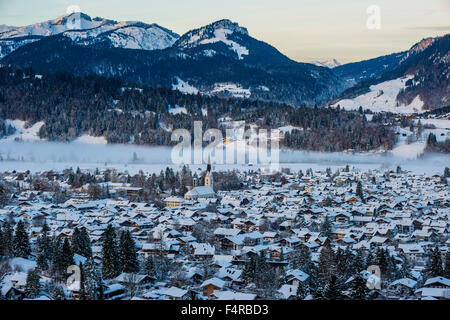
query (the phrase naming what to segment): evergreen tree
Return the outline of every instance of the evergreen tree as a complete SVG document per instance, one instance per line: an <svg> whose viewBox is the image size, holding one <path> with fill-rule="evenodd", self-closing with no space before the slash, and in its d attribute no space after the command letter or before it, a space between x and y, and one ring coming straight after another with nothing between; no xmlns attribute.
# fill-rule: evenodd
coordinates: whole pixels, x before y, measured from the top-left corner
<svg viewBox="0 0 450 320"><path fill-rule="evenodd" d="M403 257L403 260L400 272L400 276L403 278L410 278L411 276L410 269L410 265L408 260L407 257Z"/></svg>
<svg viewBox="0 0 450 320"><path fill-rule="evenodd" d="M148 257L147 257L144 263L143 270L144 274L154 277L156 277L157 273L155 265L154 257L150 256Z"/></svg>
<svg viewBox="0 0 450 320"><path fill-rule="evenodd" d="M32 270L30 269L27 274L25 289L25 294L27 298L29 298L33 299L37 297L39 295L41 287L40 282L40 278L35 269Z"/></svg>
<svg viewBox="0 0 450 320"><path fill-rule="evenodd" d="M69 240L66 237L61 247L60 258L61 256L61 264L60 275L66 275L67 271L67 269L69 266L74 264L73 255L73 254Z"/></svg>
<svg viewBox="0 0 450 320"><path fill-rule="evenodd" d="M319 280L323 283L325 283L332 278L331 277L336 275L336 260L335 253L331 247L331 245L327 242L322 248L319 259L318 268L318 274Z"/></svg>
<svg viewBox="0 0 450 320"><path fill-rule="evenodd" d="M363 201L364 203L364 198L362 185L361 181L358 181L356 189L356 196L360 198L362 202Z"/></svg>
<svg viewBox="0 0 450 320"><path fill-rule="evenodd" d="M332 224L330 220L329 219L328 215L326 215L323 223L321 224L320 231L325 237L329 238L331 235L332 228Z"/></svg>
<svg viewBox="0 0 450 320"><path fill-rule="evenodd" d="M65 295L64 290L61 285L58 284L54 284L49 291L50 297L54 300L66 300L66 296Z"/></svg>
<svg viewBox="0 0 450 320"><path fill-rule="evenodd" d="M13 229L8 221L5 221L2 226L2 238L0 239L2 242L2 246L3 254L5 257L9 257L13 255L14 254L13 243Z"/></svg>
<svg viewBox="0 0 450 320"><path fill-rule="evenodd" d="M386 251L382 248L377 248L375 255L376 266L377 265L378 265L380 269L381 273L384 278L390 279L391 277L389 271L389 265L387 249Z"/></svg>
<svg viewBox="0 0 450 320"><path fill-rule="evenodd" d="M83 287L85 299L90 300L98 300L100 297L101 282L101 278L99 273L95 266L95 264L90 257L86 262L83 268Z"/></svg>
<svg viewBox="0 0 450 320"><path fill-rule="evenodd" d="M448 167L447 166L444 170L444 176L448 178L450 177L450 168Z"/></svg>
<svg viewBox="0 0 450 320"><path fill-rule="evenodd" d="M371 252L369 252L366 258L365 267L366 269L370 267L371 266L376 264L376 260L374 254Z"/></svg>
<svg viewBox="0 0 450 320"><path fill-rule="evenodd" d="M59 238L54 239L53 249L52 260L52 269L55 274L56 274L57 278L61 274L60 271L64 269L62 260L61 249L62 245L60 236Z"/></svg>
<svg viewBox="0 0 450 320"><path fill-rule="evenodd" d="M0 257L3 257L5 255L4 252L3 234L1 227L0 230Z"/></svg>
<svg viewBox="0 0 450 320"><path fill-rule="evenodd" d="M336 276L332 274L325 289L324 294L324 298L327 300L339 300L343 299L339 282Z"/></svg>
<svg viewBox="0 0 450 320"><path fill-rule="evenodd" d="M336 261L336 267L337 275L338 273L341 277L347 273L348 264L347 257L344 251L339 247L338 248L335 255Z"/></svg>
<svg viewBox="0 0 450 320"><path fill-rule="evenodd" d="M116 234L111 224L109 224L104 234L104 237L102 251L102 274L104 279L110 279L116 277L120 274L121 270L119 263L120 262L119 257L119 252L117 243L116 238Z"/></svg>
<svg viewBox="0 0 450 320"><path fill-rule="evenodd" d="M431 149L431 150L436 147L437 143L437 141L436 137L433 133L429 133L427 140L427 148Z"/></svg>
<svg viewBox="0 0 450 320"><path fill-rule="evenodd" d="M357 272L352 282L351 281L350 292L350 296L355 300L366 300L369 292L369 290L367 286L366 281L361 275L360 272Z"/></svg>
<svg viewBox="0 0 450 320"><path fill-rule="evenodd" d="M254 255L251 255L249 260L244 266L242 277L245 283L247 284L255 281L256 263L257 263Z"/></svg>
<svg viewBox="0 0 450 320"><path fill-rule="evenodd" d="M52 246L51 239L48 234L50 230L47 224L45 222L41 231L41 235L37 238L36 242L37 260L37 266L42 270L47 270L49 266L49 262L51 261L52 257Z"/></svg>
<svg viewBox="0 0 450 320"><path fill-rule="evenodd" d="M351 269L354 273L358 273L364 270L364 261L362 253L360 249L359 248L356 252L356 253L352 258Z"/></svg>
<svg viewBox="0 0 450 320"><path fill-rule="evenodd" d="M308 274L311 274L314 268L314 264L312 261L311 254L308 248L304 247L303 247L299 250L297 258L294 261L294 268L298 268L302 270L304 272Z"/></svg>
<svg viewBox="0 0 450 320"><path fill-rule="evenodd" d="M445 262L444 277L447 277L445 278L450 279L450 252L448 249L445 256Z"/></svg>
<svg viewBox="0 0 450 320"><path fill-rule="evenodd" d="M441 253L438 247L436 246L431 252L429 260L429 267L427 271L427 278L429 278L439 276L443 276L444 272L442 260Z"/></svg>
<svg viewBox="0 0 450 320"><path fill-rule="evenodd" d="M77 227L74 230L72 237L72 250L74 254L78 254L84 257L88 258L92 257L92 251L90 238L87 232L86 228L83 227L80 231Z"/></svg>
<svg viewBox="0 0 450 320"><path fill-rule="evenodd" d="M318 300L323 300L325 299L324 295L324 291L321 286L316 286L315 288L310 291L312 291L312 295L313 299Z"/></svg>
<svg viewBox="0 0 450 320"><path fill-rule="evenodd" d="M28 234L22 221L19 221L17 224L13 240L14 254L17 257L28 258L31 252Z"/></svg>
<svg viewBox="0 0 450 320"><path fill-rule="evenodd" d="M139 271L139 265L137 257L137 251L134 240L132 238L131 234L128 230L120 232L120 239L119 250L120 264L123 269L123 272L130 273L135 273Z"/></svg>
<svg viewBox="0 0 450 320"><path fill-rule="evenodd" d="M300 300L304 300L306 297L308 293L307 292L307 285L300 281L297 288L296 295L297 299Z"/></svg>

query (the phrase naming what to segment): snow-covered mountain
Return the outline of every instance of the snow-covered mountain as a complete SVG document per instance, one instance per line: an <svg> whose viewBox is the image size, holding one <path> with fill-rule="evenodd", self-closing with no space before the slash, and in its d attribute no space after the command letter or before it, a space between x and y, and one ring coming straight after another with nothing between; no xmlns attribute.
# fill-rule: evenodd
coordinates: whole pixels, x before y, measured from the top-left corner
<svg viewBox="0 0 450 320"><path fill-rule="evenodd" d="M80 76L94 74L115 78L139 85L173 88L185 92L239 98L249 98L283 102L297 105L306 104L311 105L323 103L342 91L339 80L331 70L310 64L293 61L269 44L251 37L247 29L229 20L220 20L188 32L181 37L157 25L149 25L137 22L118 22L98 18L92 19L87 15L79 14L82 27L93 28L66 28L60 26L68 23L72 16L41 24L33 28L19 28L7 32L8 37L14 34L15 38L5 38L1 41L10 41L14 39L14 46L9 42L8 51L2 47L1 63L22 68L32 67L37 73L51 73L61 71L70 72ZM27 45L19 47L26 38Z"/></svg>
<svg viewBox="0 0 450 320"><path fill-rule="evenodd" d="M406 83L414 77L410 76L382 82L378 84L370 86L369 91L352 99L343 99L330 106L343 108L346 110L357 110L361 107L366 110L370 110L374 112L389 112L403 114L421 113L427 110L423 110L424 104L420 97L416 96L414 100L409 103L400 103L397 99L399 93L407 88Z"/></svg>
<svg viewBox="0 0 450 320"><path fill-rule="evenodd" d="M229 20L220 20L204 27L190 31L181 37L175 44L178 48L184 49L197 47L201 45L212 44L220 42L226 45L229 49L237 54L239 59L243 59L245 55L249 55L249 49L242 44L245 40L244 36L248 36L248 32L246 28L241 27L236 23L234 23ZM215 54L210 51L209 55Z"/></svg>
<svg viewBox="0 0 450 320"><path fill-rule="evenodd" d="M83 13L72 13L47 21L26 26L12 28L12 29L0 33L0 39L12 38L30 36L49 36L61 33L68 30L75 30L92 29L104 26L108 27L114 25L115 21L99 18L92 19L87 15Z"/></svg>
<svg viewBox="0 0 450 320"><path fill-rule="evenodd" d="M330 105L334 107L339 106L346 109L356 109L360 107L374 111L382 111L400 113L416 113L448 106L450 99L450 34L440 37L423 39L405 52L394 55L387 56L338 68L338 72L346 68L346 72L361 73L361 70L376 70L378 76L373 76L351 88L347 89L340 97L331 101ZM388 69L385 64L381 63L389 61ZM380 72L385 68L386 72ZM351 70L356 68L356 72Z"/></svg>
<svg viewBox="0 0 450 320"><path fill-rule="evenodd" d="M9 26L4 24L1 24L0 27L0 33L8 31L16 27Z"/></svg>
<svg viewBox="0 0 450 320"><path fill-rule="evenodd" d="M112 20L100 18L93 18L83 13L72 13L55 19L27 26L17 27L2 26L0 29L0 59L22 46L49 36L61 34L71 38L77 45L84 45L101 44L109 47L150 50L163 49L172 46L175 41L180 37L177 34L156 24L147 24L135 21L127 21L119 22Z"/></svg>
<svg viewBox="0 0 450 320"><path fill-rule="evenodd" d="M314 64L318 66L327 67L331 69L343 65L335 59L329 59L331 60L321 61L313 61L312 64Z"/></svg>

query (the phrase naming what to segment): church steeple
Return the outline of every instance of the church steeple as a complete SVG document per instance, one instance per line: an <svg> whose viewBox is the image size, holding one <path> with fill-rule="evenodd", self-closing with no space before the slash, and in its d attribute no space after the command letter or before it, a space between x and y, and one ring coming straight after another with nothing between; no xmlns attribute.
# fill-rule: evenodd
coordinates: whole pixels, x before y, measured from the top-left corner
<svg viewBox="0 0 450 320"><path fill-rule="evenodd" d="M208 161L207 168L205 176L204 185L207 186L213 187L213 177L211 171L211 164L210 157L208 157Z"/></svg>
<svg viewBox="0 0 450 320"><path fill-rule="evenodd" d="M210 154L208 157L208 162L206 171L209 172L211 172L211 167Z"/></svg>

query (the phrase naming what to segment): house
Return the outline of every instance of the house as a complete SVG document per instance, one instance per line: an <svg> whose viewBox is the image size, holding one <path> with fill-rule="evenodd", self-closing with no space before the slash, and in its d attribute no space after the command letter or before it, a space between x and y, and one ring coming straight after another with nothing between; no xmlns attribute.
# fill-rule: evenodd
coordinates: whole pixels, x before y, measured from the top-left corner
<svg viewBox="0 0 450 320"><path fill-rule="evenodd" d="M299 269L293 269L295 270L290 270L286 275L286 283L291 285L295 285L298 286L300 282L305 282L309 277L310 276Z"/></svg>
<svg viewBox="0 0 450 320"><path fill-rule="evenodd" d="M423 247L418 244L399 244L398 247L399 251L403 254L411 261L419 261L423 260L424 256L424 251Z"/></svg>
<svg viewBox="0 0 450 320"><path fill-rule="evenodd" d="M150 288L151 284L155 282L156 278L148 275L136 274L125 273L121 273L120 275L113 279L115 281L125 286L126 285L131 281L137 285L142 288Z"/></svg>
<svg viewBox="0 0 450 320"><path fill-rule="evenodd" d="M334 222L339 223L345 224L350 222L351 216L351 214L346 212L341 212L334 214L333 218Z"/></svg>
<svg viewBox="0 0 450 320"><path fill-rule="evenodd" d="M116 284L112 284L108 286L107 287L103 294L105 300L119 300L125 297L127 291L125 286L121 284L117 283Z"/></svg>
<svg viewBox="0 0 450 320"><path fill-rule="evenodd" d="M200 259L204 259L211 258L213 257L215 252L215 248L211 245L208 243L191 243L190 245L191 249L191 253L195 258Z"/></svg>
<svg viewBox="0 0 450 320"><path fill-rule="evenodd" d="M225 284L225 281L222 280L214 277L205 281L201 284L200 288L202 288L203 295L210 297L208 296L210 296L216 291L222 290Z"/></svg>
<svg viewBox="0 0 450 320"><path fill-rule="evenodd" d="M417 281L407 278L403 278L395 281L390 284L389 287L390 289L394 290L397 295L402 295L400 296L408 297L412 295L417 285Z"/></svg>
<svg viewBox="0 0 450 320"><path fill-rule="evenodd" d="M214 198L217 196L211 186L199 186L193 188L187 192L185 193L184 198L186 200L192 200L205 199Z"/></svg>
<svg viewBox="0 0 450 320"><path fill-rule="evenodd" d="M429 279L425 282L424 287L429 288L437 288L450 289L450 279L440 276L436 277L434 277Z"/></svg>
<svg viewBox="0 0 450 320"><path fill-rule="evenodd" d="M243 300L241 301L248 300L255 300L257 296L256 294L239 292L231 291L216 291L212 293L212 296L216 297L218 301L219 300Z"/></svg>
<svg viewBox="0 0 450 320"><path fill-rule="evenodd" d="M288 300L292 300L296 299L298 286L295 285L285 284L278 290L278 292L283 299Z"/></svg>
<svg viewBox="0 0 450 320"><path fill-rule="evenodd" d="M163 288L159 291L164 298L168 300L186 300L188 297L188 290L177 288L179 287L171 287L167 288Z"/></svg>
<svg viewBox="0 0 450 320"><path fill-rule="evenodd" d="M277 232L267 231L263 233L263 239L265 243L271 243L271 244L275 242L276 241L278 237L278 233Z"/></svg>
<svg viewBox="0 0 450 320"><path fill-rule="evenodd" d="M184 204L184 199L179 197L172 196L164 199L164 200L166 207L178 207Z"/></svg>
<svg viewBox="0 0 450 320"><path fill-rule="evenodd" d="M204 179L204 186L196 186L196 180L194 180L194 187L185 194L184 197L187 200L193 200L204 199L215 198L216 196L213 186L213 176L211 171L211 167L210 158L208 163L207 168Z"/></svg>

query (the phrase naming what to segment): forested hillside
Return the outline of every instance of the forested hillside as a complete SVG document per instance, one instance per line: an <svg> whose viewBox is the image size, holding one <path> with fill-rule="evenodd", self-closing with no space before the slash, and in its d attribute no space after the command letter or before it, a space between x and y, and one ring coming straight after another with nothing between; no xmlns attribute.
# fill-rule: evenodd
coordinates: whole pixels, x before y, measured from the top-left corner
<svg viewBox="0 0 450 320"><path fill-rule="evenodd" d="M263 101L230 98L226 99L202 95L187 95L180 92L162 88L134 88L120 81L97 76L77 77L67 73L58 73L46 76L35 76L32 70L25 71L2 68L0 72L0 106L2 119L18 119L26 121L31 125L41 120L45 123L38 132L41 138L53 141L70 141L81 135L104 136L109 143L129 143L151 145L169 145L172 130L179 128L192 130L194 120L202 120L204 128L224 128L218 119L228 116L233 120L245 120L264 128L277 128L290 125L296 128L291 134L286 133L285 146L297 149L328 151L340 151L348 149L369 150L381 147L390 149L394 141L393 133L389 130L389 126L375 122L367 122L364 116L358 112L348 112L337 109L321 108L304 106L299 108ZM184 112L172 112L173 108L186 110Z"/></svg>

